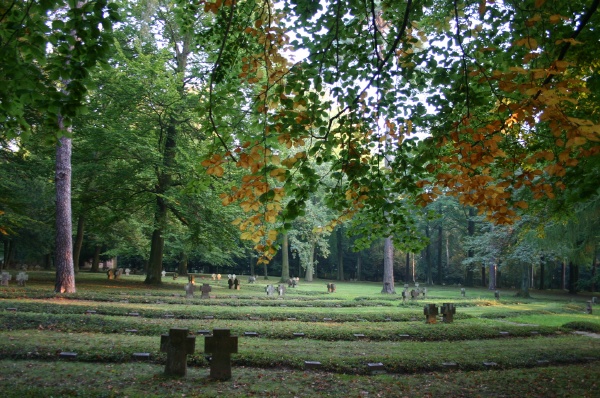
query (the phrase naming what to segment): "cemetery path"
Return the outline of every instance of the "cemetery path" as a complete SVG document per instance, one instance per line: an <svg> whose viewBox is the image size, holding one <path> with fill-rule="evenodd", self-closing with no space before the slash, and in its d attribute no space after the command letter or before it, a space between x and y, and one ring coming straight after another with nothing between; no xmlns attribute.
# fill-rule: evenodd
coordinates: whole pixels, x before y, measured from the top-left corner
<svg viewBox="0 0 600 398"><path fill-rule="evenodd" d="M574 331L573 334L585 336L589 337L594 338L600 339L600 334L596 333L581 331Z"/></svg>

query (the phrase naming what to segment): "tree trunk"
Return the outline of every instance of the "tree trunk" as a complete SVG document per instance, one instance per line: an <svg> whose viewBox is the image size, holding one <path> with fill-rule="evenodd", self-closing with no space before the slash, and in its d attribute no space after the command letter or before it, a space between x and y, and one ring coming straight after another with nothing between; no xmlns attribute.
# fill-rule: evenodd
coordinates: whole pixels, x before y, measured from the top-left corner
<svg viewBox="0 0 600 398"><path fill-rule="evenodd" d="M313 282L314 270L314 255L316 247L316 243L311 241L311 245L308 262L306 266L305 277L305 281L309 282Z"/></svg>
<svg viewBox="0 0 600 398"><path fill-rule="evenodd" d="M539 290L544 290L545 288L545 259L543 255L540 258L540 266L539 285Z"/></svg>
<svg viewBox="0 0 600 398"><path fill-rule="evenodd" d="M501 279L501 271L500 271L497 266L496 275L496 288L501 288L502 284Z"/></svg>
<svg viewBox="0 0 600 398"><path fill-rule="evenodd" d="M164 245L164 240L161 235L161 229L154 229L152 236L151 245L150 256L148 264L148 268L145 280L145 284L160 284L162 276L162 261Z"/></svg>
<svg viewBox="0 0 600 398"><path fill-rule="evenodd" d="M4 269L10 269L14 259L15 253L15 244L14 240L8 239L4 241L4 255L2 267Z"/></svg>
<svg viewBox="0 0 600 398"><path fill-rule="evenodd" d="M53 257L51 253L48 253L44 255L43 262L43 268L46 270L50 270L52 267L52 259Z"/></svg>
<svg viewBox="0 0 600 398"><path fill-rule="evenodd" d="M362 281L362 261L360 252L358 252L357 255L356 275L356 279L359 281Z"/></svg>
<svg viewBox="0 0 600 398"><path fill-rule="evenodd" d="M405 265L405 279L404 277L405 283L410 283L411 280L410 275L410 253L407 252L406 254Z"/></svg>
<svg viewBox="0 0 600 398"><path fill-rule="evenodd" d="M425 260L427 269L426 273L427 277L427 285L433 285L432 268L431 259L432 261L431 254L431 250L430 231L429 224L427 224L425 228L425 233L428 240L429 241L425 249Z"/></svg>
<svg viewBox="0 0 600 398"><path fill-rule="evenodd" d="M263 266L264 280L268 280L268 270L267 263L265 262L263 262Z"/></svg>
<svg viewBox="0 0 600 398"><path fill-rule="evenodd" d="M440 222L438 229L437 254L437 266L438 268L436 277L436 281L438 285L442 285L443 281L442 269L443 269L442 261L443 255L443 228L440 220Z"/></svg>
<svg viewBox="0 0 600 398"><path fill-rule="evenodd" d="M566 264L564 260L561 263L561 288L562 290L566 290Z"/></svg>
<svg viewBox="0 0 600 398"><path fill-rule="evenodd" d="M91 272L99 272L99 264L101 248L100 245L96 245L95 247L94 256L92 262L91 268Z"/></svg>
<svg viewBox="0 0 600 398"><path fill-rule="evenodd" d="M591 292L596 292L596 279L598 262L597 259L596 250L594 250L594 257L592 263L592 277Z"/></svg>
<svg viewBox="0 0 600 398"><path fill-rule="evenodd" d="M526 264L522 263L520 264L521 268L521 280L520 289L516 294L517 297L530 298L529 287L529 266Z"/></svg>
<svg viewBox="0 0 600 398"><path fill-rule="evenodd" d="M491 290L496 290L496 273L497 267L495 262L491 260L489 267L489 282L488 289Z"/></svg>
<svg viewBox="0 0 600 398"><path fill-rule="evenodd" d="M289 264L289 243L288 234L284 233L282 237L282 271L280 281L286 283L290 279Z"/></svg>
<svg viewBox="0 0 600 398"><path fill-rule="evenodd" d="M579 276L579 266L573 263L573 261L569 261L569 293L572 294L577 294L578 286L577 287Z"/></svg>
<svg viewBox="0 0 600 398"><path fill-rule="evenodd" d="M56 152L56 170L55 174L56 192L56 229L55 252L56 280L54 289L56 293L76 293L73 259L72 224L71 201L71 164L72 142L70 138L64 136L59 139ZM59 119L59 127L61 131L66 131L61 119Z"/></svg>
<svg viewBox="0 0 600 398"><path fill-rule="evenodd" d="M468 213L467 232L469 237L473 237L475 234L475 222L473 219L476 214L474 208L470 207ZM468 287L474 287L474 272L472 262L466 267L465 285ZM473 258L475 254L473 248L469 248L467 255L468 258Z"/></svg>
<svg viewBox="0 0 600 398"><path fill-rule="evenodd" d="M394 248L392 239L393 238L389 237L385 239L384 244L383 285L381 293L388 294L395 294L394 277L393 269L394 265L393 263L394 257Z"/></svg>
<svg viewBox="0 0 600 398"><path fill-rule="evenodd" d="M255 264L254 257L251 251L250 252L249 256L250 270L250 274L251 276L255 276Z"/></svg>
<svg viewBox="0 0 600 398"><path fill-rule="evenodd" d="M73 259L74 269L75 273L78 273L79 269L80 256L83 242L84 228L84 219L83 214L80 214L78 218L76 238L75 237L74 252Z"/></svg>
<svg viewBox="0 0 600 398"><path fill-rule="evenodd" d="M337 246L338 268L338 280L343 281L344 279L344 264L343 259L344 261L343 242L343 232L341 227L339 227L337 231Z"/></svg>
<svg viewBox="0 0 600 398"><path fill-rule="evenodd" d="M188 257L185 253L181 253L180 259L178 265L178 269L177 273L182 276L187 276L188 274Z"/></svg>

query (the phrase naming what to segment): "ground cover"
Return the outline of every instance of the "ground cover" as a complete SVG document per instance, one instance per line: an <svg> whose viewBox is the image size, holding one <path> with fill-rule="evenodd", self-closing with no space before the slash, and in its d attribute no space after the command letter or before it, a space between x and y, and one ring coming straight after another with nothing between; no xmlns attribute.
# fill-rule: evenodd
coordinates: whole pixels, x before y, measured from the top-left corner
<svg viewBox="0 0 600 398"><path fill-rule="evenodd" d="M600 339L592 335L572 334L580 327L588 333L600 325L600 316L583 313L588 298L548 292L527 300L518 299L505 290L500 301L495 300L492 292L482 289L468 289L466 298L460 295L460 287L428 287L428 297L404 302L399 295L382 295L380 284L336 281L336 293L328 294L323 280L288 289L284 298L267 297L264 290L267 280L243 286L241 291L229 290L224 281L213 282L212 299L186 298L182 287L188 278L168 281L156 289L143 285L140 275L110 281L102 274L81 273L78 277L79 293L57 297L52 292L52 273L32 273L27 287L0 287L0 359L0 383L14 385L8 396L227 396L390 396L594 396L597 386L595 377L600 359ZM202 331L226 327L241 338L239 352L233 356L233 379L226 382L209 381ZM163 377L165 354L160 352L160 335L173 327L188 328L196 337L196 351L188 357L189 373L184 379ZM454 324L424 324L423 304L454 302L457 308ZM382 363L387 374L372 375L368 363ZM134 363L133 353L149 353L148 363ZM76 360L59 359L58 352L77 352ZM305 361L319 361L322 366L316 370L305 370ZM64 382L56 382L57 370Z"/></svg>

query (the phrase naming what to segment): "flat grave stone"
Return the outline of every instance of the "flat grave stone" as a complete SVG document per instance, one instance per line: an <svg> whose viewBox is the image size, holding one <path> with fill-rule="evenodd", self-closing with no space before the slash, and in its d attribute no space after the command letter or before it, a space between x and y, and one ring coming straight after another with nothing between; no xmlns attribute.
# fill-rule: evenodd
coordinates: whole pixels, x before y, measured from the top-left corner
<svg viewBox="0 0 600 398"><path fill-rule="evenodd" d="M66 359L73 359L77 358L77 353L73 352L60 352L59 354L59 358Z"/></svg>
<svg viewBox="0 0 600 398"><path fill-rule="evenodd" d="M178 328L171 328L168 334L161 335L160 350L162 352L167 352L167 357L165 367L165 375L185 376L187 372L187 355L190 355L194 353L195 345L195 336L188 336L188 329Z"/></svg>
<svg viewBox="0 0 600 398"><path fill-rule="evenodd" d="M533 335L539 335L539 332L537 331L531 331L530 334Z"/></svg>
<svg viewBox="0 0 600 398"><path fill-rule="evenodd" d="M214 316L210 315L206 316L203 318L209 320L214 319Z"/></svg>
<svg viewBox="0 0 600 398"><path fill-rule="evenodd" d="M248 318L250 319L248 320L258 320L262 319L260 317L252 316Z"/></svg>
<svg viewBox="0 0 600 398"><path fill-rule="evenodd" d="M536 363L537 366L548 366L550 363L550 361L548 360L537 360Z"/></svg>
<svg viewBox="0 0 600 398"><path fill-rule="evenodd" d="M442 365L444 369L454 369L458 368L458 366L456 362L443 362Z"/></svg>
<svg viewBox="0 0 600 398"><path fill-rule="evenodd" d="M497 366L497 363L489 361L490 362L485 361L487 362L483 362L484 367L488 368L492 368Z"/></svg>
<svg viewBox="0 0 600 398"><path fill-rule="evenodd" d="M368 362L367 367L369 370L370 374L374 375L379 374L385 374L386 372L385 368L383 364L384 363L378 362L380 363L369 363Z"/></svg>
<svg viewBox="0 0 600 398"><path fill-rule="evenodd" d="M247 337L259 337L259 334L256 332L244 332L244 336Z"/></svg>
<svg viewBox="0 0 600 398"><path fill-rule="evenodd" d="M318 369L322 367L321 362L317 361L304 361L304 365L305 369Z"/></svg>
<svg viewBox="0 0 600 398"><path fill-rule="evenodd" d="M164 314L163 317L166 318L173 318L175 317L174 314Z"/></svg>
<svg viewBox="0 0 600 398"><path fill-rule="evenodd" d="M354 333L353 336L360 339L361 338L365 338L365 335L361 333Z"/></svg>
<svg viewBox="0 0 600 398"><path fill-rule="evenodd" d="M212 336L205 336L205 347L204 351L212 355L210 362L210 377L219 380L227 380L231 379L231 354L238 352L238 337L230 335L230 329L214 329Z"/></svg>
<svg viewBox="0 0 600 398"><path fill-rule="evenodd" d="M201 335L209 335L211 334L210 330L198 330L196 333L196 334Z"/></svg>
<svg viewBox="0 0 600 398"><path fill-rule="evenodd" d="M136 312L132 312L127 314L128 316L139 317L140 315L140 314Z"/></svg>
<svg viewBox="0 0 600 398"><path fill-rule="evenodd" d="M86 310L85 314L92 315L90 314L95 314L98 312L95 310Z"/></svg>
<svg viewBox="0 0 600 398"><path fill-rule="evenodd" d="M148 360L150 359L150 353L144 353L138 352L140 353L134 353L132 354L132 358L139 361Z"/></svg>
<svg viewBox="0 0 600 398"><path fill-rule="evenodd" d="M408 334L399 334L399 337L402 339L409 339L410 337L410 335Z"/></svg>
<svg viewBox="0 0 600 398"><path fill-rule="evenodd" d="M129 303L129 300L122 300L118 301L121 303Z"/></svg>
<svg viewBox="0 0 600 398"><path fill-rule="evenodd" d="M17 308L11 307L10 308L6 308L6 311L16 312L17 310Z"/></svg>
<svg viewBox="0 0 600 398"><path fill-rule="evenodd" d="M389 318L385 318L384 321L389 322L393 321L392 320L392 319L388 317Z"/></svg>
<svg viewBox="0 0 600 398"><path fill-rule="evenodd" d="M499 334L503 337L507 337L511 334L509 332L505 331L500 331Z"/></svg>
<svg viewBox="0 0 600 398"><path fill-rule="evenodd" d="M302 337L306 336L305 335L305 333L299 332L295 332L294 331L293 336L297 338Z"/></svg>
<svg viewBox="0 0 600 398"><path fill-rule="evenodd" d="M130 333L136 333L139 331L136 329L126 329L125 332Z"/></svg>
<svg viewBox="0 0 600 398"><path fill-rule="evenodd" d="M328 318L327 317L323 318L323 321L332 321L332 318Z"/></svg>
<svg viewBox="0 0 600 398"><path fill-rule="evenodd" d="M289 318L287 318L287 321L296 321L297 319L293 317Z"/></svg>

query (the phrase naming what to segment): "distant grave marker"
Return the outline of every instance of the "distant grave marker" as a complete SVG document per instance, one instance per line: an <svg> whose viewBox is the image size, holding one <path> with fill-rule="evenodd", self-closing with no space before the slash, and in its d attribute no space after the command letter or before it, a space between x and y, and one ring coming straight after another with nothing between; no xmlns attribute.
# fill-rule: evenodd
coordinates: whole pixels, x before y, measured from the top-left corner
<svg viewBox="0 0 600 398"><path fill-rule="evenodd" d="M23 286L23 288L26 284L26 281L28 281L28 274L24 272L19 272L16 277L17 282L19 286Z"/></svg>
<svg viewBox="0 0 600 398"><path fill-rule="evenodd" d="M213 290L212 289L210 285L205 283L205 284L202 285L201 290L201 298L204 299L209 299L210 297L209 293Z"/></svg>
<svg viewBox="0 0 600 398"><path fill-rule="evenodd" d="M143 353L139 352L141 353L134 353L132 354L132 358L139 361L148 360L150 359L150 353Z"/></svg>
<svg viewBox="0 0 600 398"><path fill-rule="evenodd" d="M227 380L231 379L231 354L238 352L238 337L230 335L230 329L214 329L212 336L205 336L205 352L213 355L210 361L210 377L219 380Z"/></svg>
<svg viewBox="0 0 600 398"><path fill-rule="evenodd" d="M464 297L465 297L466 293L465 288L461 288L461 296Z"/></svg>
<svg viewBox="0 0 600 398"><path fill-rule="evenodd" d="M447 323L451 323L453 322L453 318L456 311L456 309L453 303L443 303L443 305L441 308L441 312L443 316L443 322Z"/></svg>
<svg viewBox="0 0 600 398"><path fill-rule="evenodd" d="M188 329L175 328L171 328L168 335L166 334L161 335L161 340L160 351L168 353L165 368L165 374L177 376L185 376L187 371L187 355L193 354L195 347L195 336L188 336Z"/></svg>
<svg viewBox="0 0 600 398"><path fill-rule="evenodd" d="M273 296L275 289L273 286L274 285L267 285L265 288L265 290L267 294L269 297Z"/></svg>
<svg viewBox="0 0 600 398"><path fill-rule="evenodd" d="M319 369L321 366L321 362L315 361L304 361L305 369Z"/></svg>
<svg viewBox="0 0 600 398"><path fill-rule="evenodd" d="M73 352L60 352L59 354L59 358L66 359L76 359L77 357L77 353Z"/></svg>
<svg viewBox="0 0 600 398"><path fill-rule="evenodd" d="M586 306L586 313L588 314L592 314L593 310L592 305L592 301L587 301Z"/></svg>
<svg viewBox="0 0 600 398"><path fill-rule="evenodd" d="M424 314L426 317L426 323L429 324L434 324L437 322L438 308L435 304L426 304L424 308Z"/></svg>
<svg viewBox="0 0 600 398"><path fill-rule="evenodd" d="M383 364L384 363L378 362L380 363L368 363L367 366L369 370L370 374L374 375L379 374L385 374L386 372L385 368Z"/></svg>
<svg viewBox="0 0 600 398"><path fill-rule="evenodd" d="M279 284L278 289L279 296L282 297L285 295L286 290L286 286L283 284Z"/></svg>
<svg viewBox="0 0 600 398"><path fill-rule="evenodd" d="M186 298L191 299L195 296L194 295L195 286L193 283L189 283L184 286L184 287L186 294Z"/></svg>

